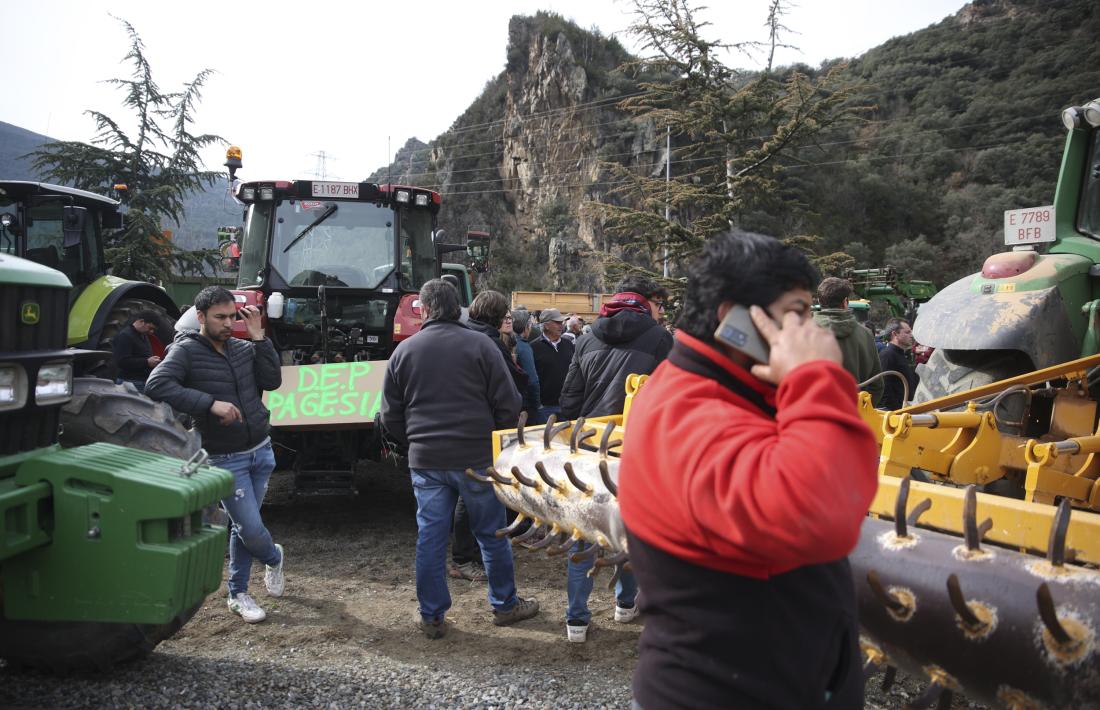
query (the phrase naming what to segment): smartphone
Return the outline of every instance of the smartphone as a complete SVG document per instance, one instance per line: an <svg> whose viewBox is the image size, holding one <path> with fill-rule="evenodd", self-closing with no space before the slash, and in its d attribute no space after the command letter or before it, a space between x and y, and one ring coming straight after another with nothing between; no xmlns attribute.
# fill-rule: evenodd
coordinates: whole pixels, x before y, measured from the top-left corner
<svg viewBox="0 0 1100 710"><path fill-rule="evenodd" d="M719 325L714 334L715 339L744 354L757 363L767 363L769 359L769 347L757 329L751 318L748 308L741 305L733 305Z"/></svg>

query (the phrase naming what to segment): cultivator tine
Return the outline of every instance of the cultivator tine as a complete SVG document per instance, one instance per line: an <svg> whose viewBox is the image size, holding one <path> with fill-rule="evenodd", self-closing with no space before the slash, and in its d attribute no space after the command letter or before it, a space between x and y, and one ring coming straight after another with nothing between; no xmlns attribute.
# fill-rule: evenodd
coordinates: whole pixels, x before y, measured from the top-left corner
<svg viewBox="0 0 1100 710"><path fill-rule="evenodd" d="M987 518L978 526L977 521L977 515L976 484L967 485L965 493L963 512L963 526L967 549L971 552L981 552L980 544L982 539L992 526L992 518Z"/></svg>
<svg viewBox="0 0 1100 710"><path fill-rule="evenodd" d="M498 537L511 536L527 519L524 513L518 513L514 521L506 527L495 531L495 535Z"/></svg>
<svg viewBox="0 0 1100 710"><path fill-rule="evenodd" d="M880 686L881 691L885 693L892 687L896 679L897 673L897 667L888 664L884 676Z"/></svg>
<svg viewBox="0 0 1100 710"><path fill-rule="evenodd" d="M1051 565L1055 567L1063 567L1066 555L1065 542L1066 534L1070 521L1072 510L1069 498L1062 498L1053 521L1048 545L1047 558Z"/></svg>
<svg viewBox="0 0 1100 710"><path fill-rule="evenodd" d="M932 501L930 498L926 498L916 505L912 511L910 511L907 521L908 525L915 526L921 515L932 507Z"/></svg>
<svg viewBox="0 0 1100 710"><path fill-rule="evenodd" d="M521 410L517 421L516 434L518 443L521 448L526 448L525 435L525 426L529 417L525 410Z"/></svg>
<svg viewBox="0 0 1100 710"><path fill-rule="evenodd" d="M570 560L575 563L579 563L597 555L601 551L601 546L598 544L592 544L580 552L571 555Z"/></svg>
<svg viewBox="0 0 1100 710"><path fill-rule="evenodd" d="M563 466L563 467L569 480L578 490L587 495L591 495L593 492L593 488L587 485L577 476L571 463L566 461Z"/></svg>
<svg viewBox="0 0 1100 710"><path fill-rule="evenodd" d="M601 460L598 465L602 481L612 495L617 498L618 494L617 484L612 480L606 460Z"/></svg>
<svg viewBox="0 0 1100 710"><path fill-rule="evenodd" d="M922 710L926 708L930 708L935 704L938 709L943 710L950 707L952 701L953 695L951 691L943 685L934 680L925 691L913 701L904 707L913 710Z"/></svg>
<svg viewBox="0 0 1100 710"><path fill-rule="evenodd" d="M607 458L609 449L609 443L611 434L613 433L616 426L614 422L608 422L602 435L599 447L599 456L602 458Z"/></svg>
<svg viewBox="0 0 1100 710"><path fill-rule="evenodd" d="M615 567L615 570L607 586L608 590L614 590L615 586L619 581L624 571L625 565L619 565Z"/></svg>
<svg viewBox="0 0 1100 710"><path fill-rule="evenodd" d="M585 418L582 416L575 421L570 437L570 453L577 454L579 443L578 439L579 435L582 430L585 423Z"/></svg>
<svg viewBox="0 0 1100 710"><path fill-rule="evenodd" d="M537 480L528 477L522 473L518 466L514 466L509 470L517 481L526 486L537 489L539 488L539 484Z"/></svg>
<svg viewBox="0 0 1100 710"><path fill-rule="evenodd" d="M886 657L882 650L875 646L869 643L865 645L861 639L861 649L865 656L865 660L862 671L863 680L865 685L886 662Z"/></svg>
<svg viewBox="0 0 1100 710"><path fill-rule="evenodd" d="M1040 584L1037 594L1037 600L1041 619L1047 630L1059 646L1066 648L1076 646L1079 642L1072 637L1062 624L1058 616L1048 585L1044 582Z"/></svg>
<svg viewBox="0 0 1100 710"><path fill-rule="evenodd" d="M473 480L481 483L492 484L493 479L487 476L483 476L478 474L471 468L467 468L465 471L466 475Z"/></svg>
<svg viewBox="0 0 1100 710"><path fill-rule="evenodd" d="M526 532L511 538L511 542L514 544L522 543L535 536L542 528L541 521L537 519L534 519L530 528Z"/></svg>
<svg viewBox="0 0 1100 710"><path fill-rule="evenodd" d="M627 553L623 552L607 558L598 558L595 562L595 567L599 568L611 566L618 566L626 562L629 558Z"/></svg>
<svg viewBox="0 0 1100 710"><path fill-rule="evenodd" d="M545 535L543 539L535 543L532 543L528 548L530 552L535 552L544 548L548 547L556 541L560 540L560 536L561 532L560 528L557 524L553 524L549 532Z"/></svg>
<svg viewBox="0 0 1100 710"><path fill-rule="evenodd" d="M508 478L495 469L496 468L491 466L486 469L486 472L493 480L502 485L518 487L519 483L517 480Z"/></svg>
<svg viewBox="0 0 1100 710"><path fill-rule="evenodd" d="M889 592L882 584L876 571L871 569L867 574L867 580L876 598L893 614L898 617L907 617L912 611L912 607Z"/></svg>
<svg viewBox="0 0 1100 710"><path fill-rule="evenodd" d="M898 538L907 538L908 534L906 520L906 512L911 480L909 476L905 476L900 483L895 503L894 519L895 525L895 533Z"/></svg>
<svg viewBox="0 0 1100 710"><path fill-rule="evenodd" d="M564 492L565 488L561 483L555 480L549 475L543 462L538 460L535 464L536 470L544 482L553 489L559 491Z"/></svg>
<svg viewBox="0 0 1100 710"><path fill-rule="evenodd" d="M560 424L556 424L556 415L551 414L548 419L544 428L543 437L545 451L551 451L551 443L558 434L570 426L570 422L567 421Z"/></svg>
<svg viewBox="0 0 1100 710"><path fill-rule="evenodd" d="M579 541L584 538L583 537L579 530L574 530L573 534L569 536L563 544L548 551L548 554L552 556L563 554L575 545Z"/></svg>
<svg viewBox="0 0 1100 710"><path fill-rule="evenodd" d="M947 587L950 601L956 613L961 619L965 627L973 633L979 633L990 625L978 617L967 603L956 574L950 574L947 581Z"/></svg>

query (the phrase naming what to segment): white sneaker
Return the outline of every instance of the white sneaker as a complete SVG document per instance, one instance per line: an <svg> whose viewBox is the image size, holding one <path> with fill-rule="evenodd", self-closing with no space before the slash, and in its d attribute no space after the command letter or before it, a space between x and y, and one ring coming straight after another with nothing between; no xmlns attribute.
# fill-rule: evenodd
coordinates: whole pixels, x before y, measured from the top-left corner
<svg viewBox="0 0 1100 710"><path fill-rule="evenodd" d="M257 623L265 620L266 614L263 609L259 607L251 596L246 593L239 593L228 600L228 606L229 610L241 616L244 621L248 623Z"/></svg>
<svg viewBox="0 0 1100 710"><path fill-rule="evenodd" d="M614 615L614 621L620 623L628 623L632 621L638 616L639 612L638 606L636 603L633 607L625 608L616 604Z"/></svg>
<svg viewBox="0 0 1100 710"><path fill-rule="evenodd" d="M280 563L274 567L265 565L264 583L267 591L270 596L279 597L284 593L285 585L285 578L283 572L283 567L285 560L285 553L281 544L275 544L275 548L279 551L280 557Z"/></svg>
<svg viewBox="0 0 1100 710"><path fill-rule="evenodd" d="M585 643L587 638L588 624L584 623L567 622L567 638L570 643Z"/></svg>

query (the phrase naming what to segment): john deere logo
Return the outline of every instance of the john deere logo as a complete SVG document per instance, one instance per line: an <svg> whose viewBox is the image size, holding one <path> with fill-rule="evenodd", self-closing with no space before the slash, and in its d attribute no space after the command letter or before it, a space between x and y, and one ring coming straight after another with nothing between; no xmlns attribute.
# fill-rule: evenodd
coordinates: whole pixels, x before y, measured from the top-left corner
<svg viewBox="0 0 1100 710"><path fill-rule="evenodd" d="M40 317L40 307L38 303L32 302L25 302L20 306L22 324L33 325L38 324Z"/></svg>

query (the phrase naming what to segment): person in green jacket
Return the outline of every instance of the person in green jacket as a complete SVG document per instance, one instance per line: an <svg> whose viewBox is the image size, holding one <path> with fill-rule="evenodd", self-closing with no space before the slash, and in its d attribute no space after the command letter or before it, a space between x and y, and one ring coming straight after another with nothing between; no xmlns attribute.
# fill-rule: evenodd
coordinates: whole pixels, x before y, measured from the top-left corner
<svg viewBox="0 0 1100 710"><path fill-rule="evenodd" d="M848 300L852 292L851 284L845 279L830 277L821 281L816 293L821 309L813 317L818 324L833 331L843 355L843 367L853 375L858 383L863 383L881 372L880 361L872 332L857 321L848 306ZM873 404L877 405L883 394L884 384L881 379L861 388L871 394Z"/></svg>

